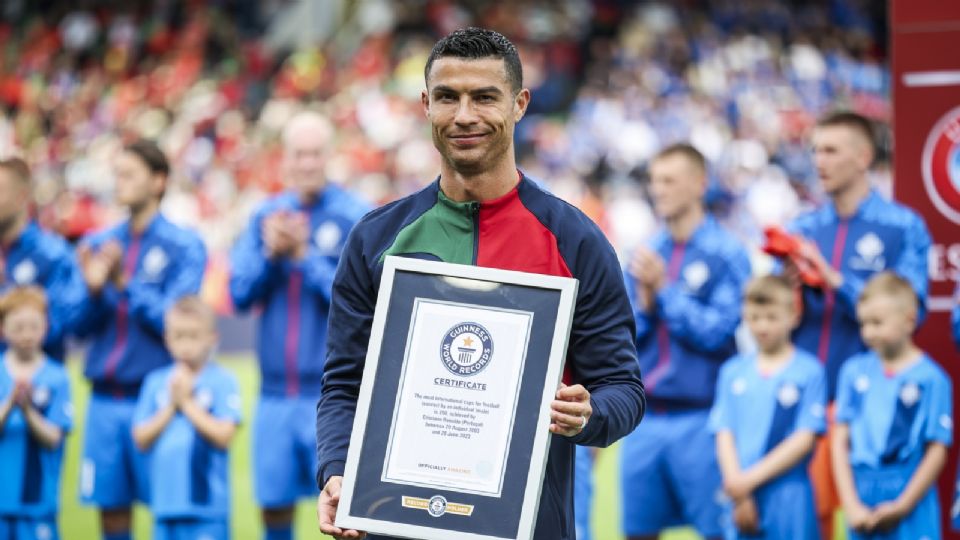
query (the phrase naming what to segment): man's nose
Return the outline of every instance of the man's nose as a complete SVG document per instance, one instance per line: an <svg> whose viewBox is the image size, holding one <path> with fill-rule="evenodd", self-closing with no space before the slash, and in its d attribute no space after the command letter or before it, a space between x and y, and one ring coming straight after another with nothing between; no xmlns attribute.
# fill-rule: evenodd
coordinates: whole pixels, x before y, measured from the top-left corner
<svg viewBox="0 0 960 540"><path fill-rule="evenodd" d="M477 122L477 117L473 101L469 95L463 95L460 100L454 117L454 122L459 125L469 125Z"/></svg>

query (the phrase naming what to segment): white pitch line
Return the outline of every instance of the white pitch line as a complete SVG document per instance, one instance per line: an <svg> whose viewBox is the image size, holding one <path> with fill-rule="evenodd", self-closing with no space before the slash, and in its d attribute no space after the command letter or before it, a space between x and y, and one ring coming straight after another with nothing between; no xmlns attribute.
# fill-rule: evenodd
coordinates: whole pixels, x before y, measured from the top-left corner
<svg viewBox="0 0 960 540"><path fill-rule="evenodd" d="M903 74L903 81L906 86L911 87L924 87L947 86L960 85L960 70L938 70L936 71L931 71L911 72Z"/></svg>

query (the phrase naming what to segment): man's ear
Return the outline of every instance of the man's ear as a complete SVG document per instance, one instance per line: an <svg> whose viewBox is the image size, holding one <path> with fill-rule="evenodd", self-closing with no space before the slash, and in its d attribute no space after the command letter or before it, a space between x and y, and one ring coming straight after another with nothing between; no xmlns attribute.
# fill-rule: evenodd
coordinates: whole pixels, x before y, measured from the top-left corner
<svg viewBox="0 0 960 540"><path fill-rule="evenodd" d="M529 89L523 88L516 95L514 101L514 122L516 123L520 121L524 115L530 102L531 96Z"/></svg>
<svg viewBox="0 0 960 540"><path fill-rule="evenodd" d="M425 117L429 117L429 97L427 91L423 90L421 93L421 103Z"/></svg>

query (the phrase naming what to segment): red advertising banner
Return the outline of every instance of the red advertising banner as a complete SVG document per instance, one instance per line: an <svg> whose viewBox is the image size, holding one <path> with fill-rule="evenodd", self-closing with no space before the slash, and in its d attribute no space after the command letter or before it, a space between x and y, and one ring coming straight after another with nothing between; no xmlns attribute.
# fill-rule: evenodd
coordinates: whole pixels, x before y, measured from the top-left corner
<svg viewBox="0 0 960 540"><path fill-rule="evenodd" d="M960 394L960 356L951 338L950 312L956 300L953 295L960 277L960 2L937 0L890 0L891 16L894 155L894 197L917 211L924 217L933 237L934 245L928 260L931 286L929 302L930 314L918 333L919 345L939 362L952 377L954 390L954 419L960 418L957 398ZM960 540L960 531L950 531L950 521L957 469L958 431L954 421L954 443L948 465L940 480L939 487L945 534L944 538Z"/></svg>

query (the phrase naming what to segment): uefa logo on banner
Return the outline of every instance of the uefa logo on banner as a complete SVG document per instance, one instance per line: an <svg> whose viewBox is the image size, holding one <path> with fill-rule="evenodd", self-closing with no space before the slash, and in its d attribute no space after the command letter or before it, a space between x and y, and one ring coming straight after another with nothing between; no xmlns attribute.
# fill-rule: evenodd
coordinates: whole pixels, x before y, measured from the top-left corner
<svg viewBox="0 0 960 540"><path fill-rule="evenodd" d="M960 106L951 110L938 121L927 137L922 156L922 171L925 187L930 199L941 214L955 223L960 224Z"/></svg>

